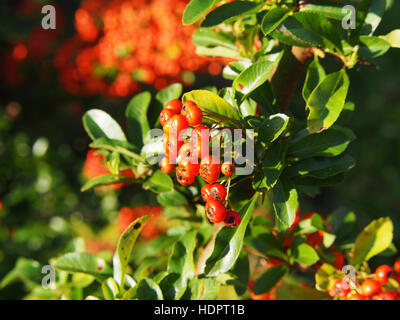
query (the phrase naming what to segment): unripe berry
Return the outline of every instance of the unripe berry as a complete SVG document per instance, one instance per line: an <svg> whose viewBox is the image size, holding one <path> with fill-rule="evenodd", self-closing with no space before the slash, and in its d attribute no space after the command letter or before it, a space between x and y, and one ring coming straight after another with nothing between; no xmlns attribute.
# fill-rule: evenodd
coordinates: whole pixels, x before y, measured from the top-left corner
<svg viewBox="0 0 400 320"><path fill-rule="evenodd" d="M224 221L225 226L230 227L237 227L241 222L241 216L236 211L230 210L228 211L227 212Z"/></svg>
<svg viewBox="0 0 400 320"><path fill-rule="evenodd" d="M169 109L163 109L160 114L160 122L163 127L167 124L172 117L176 114L173 110Z"/></svg>
<svg viewBox="0 0 400 320"><path fill-rule="evenodd" d="M171 100L165 104L164 109L169 109L175 112L175 114L176 114L180 113L182 108L182 104L180 100L176 99L172 99L174 100Z"/></svg>
<svg viewBox="0 0 400 320"><path fill-rule="evenodd" d="M175 167L173 163L166 157L165 157L161 160L160 165L161 171L167 174L171 173L174 169Z"/></svg>
<svg viewBox="0 0 400 320"><path fill-rule="evenodd" d="M185 113L186 118L188 121L189 125L194 126L201 124L203 117L203 115L201 109L196 106L190 106L192 107L188 107Z"/></svg>
<svg viewBox="0 0 400 320"><path fill-rule="evenodd" d="M230 176L234 174L235 170L235 165L231 162L224 162L221 167L221 169L222 173L226 176Z"/></svg>
<svg viewBox="0 0 400 320"><path fill-rule="evenodd" d="M225 219L226 215L226 209L224 205L219 201L215 200L211 200L206 203L205 207L206 215L209 220L214 223L218 223L223 221Z"/></svg>
<svg viewBox="0 0 400 320"><path fill-rule="evenodd" d="M368 298L369 298L374 295L379 293L381 290L381 285L378 280L372 279L366 279L368 280L364 280L360 287L360 293L364 296Z"/></svg>
<svg viewBox="0 0 400 320"><path fill-rule="evenodd" d="M209 183L213 183L217 181L219 177L221 168L219 159L218 159L213 156L207 156L201 160L200 167L200 175L205 181Z"/></svg>
<svg viewBox="0 0 400 320"><path fill-rule="evenodd" d="M380 282L383 285L387 284L389 278L391 277L393 270L390 266L386 265L381 265L375 270L376 280Z"/></svg>

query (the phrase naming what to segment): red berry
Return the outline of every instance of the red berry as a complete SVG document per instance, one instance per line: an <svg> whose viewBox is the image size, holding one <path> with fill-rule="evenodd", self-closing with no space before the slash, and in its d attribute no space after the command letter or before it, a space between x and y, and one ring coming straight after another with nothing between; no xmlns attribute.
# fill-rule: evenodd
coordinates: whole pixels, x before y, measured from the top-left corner
<svg viewBox="0 0 400 320"><path fill-rule="evenodd" d="M189 107L188 107L185 113L186 118L188 121L189 125L193 126L197 126L198 125L202 122L203 116L201 109L196 106L191 106Z"/></svg>
<svg viewBox="0 0 400 320"><path fill-rule="evenodd" d="M346 299L347 300L363 300L366 298L360 294L356 292L351 292L347 294Z"/></svg>
<svg viewBox="0 0 400 320"><path fill-rule="evenodd" d="M224 221L225 226L230 227L237 227L241 222L241 217L237 212L230 210L228 211L227 212Z"/></svg>
<svg viewBox="0 0 400 320"><path fill-rule="evenodd" d="M204 201L215 200L221 201L225 200L227 193L226 188L217 182L216 184L207 184L202 187L201 192Z"/></svg>
<svg viewBox="0 0 400 320"><path fill-rule="evenodd" d="M180 147L180 152L179 152L182 159L192 159L190 160L194 163L198 163L197 151L194 144L192 142L188 142L184 144L183 144L181 148Z"/></svg>
<svg viewBox="0 0 400 320"><path fill-rule="evenodd" d="M203 125L199 125L195 127L194 127L191 134L191 138L194 140L210 141L210 131L208 127Z"/></svg>
<svg viewBox="0 0 400 320"><path fill-rule="evenodd" d="M181 137L182 135L186 130L189 126L188 122L185 116L178 114L176 114L171 118L163 128L165 134L174 135Z"/></svg>
<svg viewBox="0 0 400 320"><path fill-rule="evenodd" d="M232 176L235 171L235 165L233 163L229 162L224 162L221 166L221 170L224 175L227 176Z"/></svg>
<svg viewBox="0 0 400 320"><path fill-rule="evenodd" d="M160 114L160 122L163 127L167 124L170 119L176 114L173 110L169 109L163 109Z"/></svg>
<svg viewBox="0 0 400 320"><path fill-rule="evenodd" d="M226 209L224 205L219 201L215 200L211 200L206 203L205 207L206 215L209 220L214 223L218 223L224 221L224 220L226 216Z"/></svg>
<svg viewBox="0 0 400 320"><path fill-rule="evenodd" d="M398 300L399 298L399 294L395 291L384 291L386 292L382 292L376 295L375 298L378 300Z"/></svg>
<svg viewBox="0 0 400 320"><path fill-rule="evenodd" d="M200 167L200 175L205 181L209 183L213 183L217 181L219 177L221 168L219 159L213 156L207 156L201 160Z"/></svg>
<svg viewBox="0 0 400 320"><path fill-rule="evenodd" d="M394 266L394 270L396 273L400 275L400 258L399 258L395 261Z"/></svg>
<svg viewBox="0 0 400 320"><path fill-rule="evenodd" d="M193 107L197 107L197 104L195 102L188 100L189 101L185 101L182 106L181 113L186 116L186 111L187 113L188 108Z"/></svg>
<svg viewBox="0 0 400 320"><path fill-rule="evenodd" d="M368 298L374 295L379 293L381 290L381 285L379 282L379 281L372 279L366 279L368 280L364 280L360 288L361 294Z"/></svg>
<svg viewBox="0 0 400 320"><path fill-rule="evenodd" d="M346 288L343 279L338 279L334 282L333 287L330 291L329 289L329 293L331 296L335 296L339 295L340 297L344 297L350 292L350 288L348 284L347 284Z"/></svg>
<svg viewBox="0 0 400 320"><path fill-rule="evenodd" d="M188 177L187 172L183 171L179 166L176 171L176 175L178 182L179 183L184 186L187 186L193 183L195 179L195 177L193 176L189 176Z"/></svg>
<svg viewBox="0 0 400 320"><path fill-rule="evenodd" d="M164 135L163 138L163 147L166 154L170 160L172 160L176 159L180 150L180 149L184 143L184 142L179 140L176 138L171 138L166 135Z"/></svg>
<svg viewBox="0 0 400 320"><path fill-rule="evenodd" d="M165 157L161 160L160 165L161 171L167 174L171 173L174 169L175 167L173 163L166 157Z"/></svg>
<svg viewBox="0 0 400 320"><path fill-rule="evenodd" d="M381 265L375 270L376 280L380 282L382 285L387 284L389 278L391 277L393 270L390 266L386 265Z"/></svg>
<svg viewBox="0 0 400 320"><path fill-rule="evenodd" d="M164 109L169 109L175 112L175 114L180 113L182 108L182 104L180 100L176 99L172 99L174 100L171 100L165 104Z"/></svg>
<svg viewBox="0 0 400 320"><path fill-rule="evenodd" d="M186 158L180 160L178 165L180 170L181 170L181 173L185 175L186 173L186 177L194 177L198 175L199 171L199 164L192 163L190 159Z"/></svg>

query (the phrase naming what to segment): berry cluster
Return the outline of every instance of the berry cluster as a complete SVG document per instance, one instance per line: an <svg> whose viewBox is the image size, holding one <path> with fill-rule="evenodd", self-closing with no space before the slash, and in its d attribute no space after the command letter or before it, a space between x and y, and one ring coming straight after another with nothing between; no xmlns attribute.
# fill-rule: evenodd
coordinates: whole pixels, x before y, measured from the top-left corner
<svg viewBox="0 0 400 320"><path fill-rule="evenodd" d="M60 70L59 77L64 87L73 94L84 95L102 94L108 96L128 96L140 90L140 83L151 85L160 90L173 82L193 83L194 77L193 72L207 72L213 75L219 74L222 70L222 64L226 61L197 56L195 52L196 48L191 39L196 26L183 26L181 21L184 9L187 4L187 0L83 0L80 7L75 14L76 35L64 43L60 49L55 59L55 65Z"/></svg>
<svg viewBox="0 0 400 320"><path fill-rule="evenodd" d="M221 164L222 161L209 153L209 145L211 137L209 127L202 125L203 115L202 110L192 101L186 101L182 104L179 99L173 99L165 104L164 108L160 114L160 122L163 127L164 134L163 141L165 156L160 163L161 170L165 173L170 174L175 168L175 163L177 163L176 176L178 183L184 186L192 185L198 175L207 183L201 188L201 196L206 203L205 208L207 217L211 222L216 223L224 222L227 227L235 227L241 223L241 216L236 212L226 208L231 178L235 171L235 166L233 162L225 162ZM223 184L217 183L221 173L228 177L227 182L227 188ZM187 129L191 128L191 132Z"/></svg>
<svg viewBox="0 0 400 320"><path fill-rule="evenodd" d="M374 273L360 276L363 280L357 289L352 290L347 282L342 279L337 279L331 284L331 288L328 293L335 299L352 300L400 300L400 293L397 288L400 286L400 258L396 260L396 261L393 267L386 265L382 265L377 268Z"/></svg>

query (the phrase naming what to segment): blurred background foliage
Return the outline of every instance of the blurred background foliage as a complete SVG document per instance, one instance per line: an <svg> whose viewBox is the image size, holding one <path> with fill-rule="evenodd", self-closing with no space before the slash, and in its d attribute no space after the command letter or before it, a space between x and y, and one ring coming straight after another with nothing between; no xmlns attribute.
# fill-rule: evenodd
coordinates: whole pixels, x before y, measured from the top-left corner
<svg viewBox="0 0 400 320"><path fill-rule="evenodd" d="M224 61L214 61L197 58L192 51L180 57L179 52L186 49L185 44L190 43L190 30L180 34L183 40L173 46L175 50L171 57L171 47L166 49L166 58L160 64L175 64L178 70L146 70L147 64L134 63L134 69L117 69L121 64L103 66L98 57L94 57L97 71L82 79L81 74L70 80L67 73L77 68L78 55L86 50L96 52L95 48L107 35L103 28L105 15L100 9L106 6L112 11L128 1L73 1L5 0L0 3L1 26L0 33L0 237L0 280L14 266L18 257L32 258L43 263L64 251L74 237L86 238L86 251L95 252L112 249L121 222L129 210L120 208L157 204L154 196L143 192L140 186L130 186L122 190L109 190L81 193L80 188L85 178L82 171L87 153L89 140L81 124L81 116L89 107L97 106L111 113L116 119L121 120L127 104L133 93L145 88L154 92L172 82L184 82L187 89L216 85L219 89L227 83L219 74ZM358 138L350 148L358 163L340 186L323 189L318 197L301 199L302 212L315 211L325 215L343 205L357 213L360 228L376 217L391 216L397 231L400 226L400 172L399 168L400 158L400 51L393 50L376 61L376 65L363 65L351 71L350 99L357 106L349 124ZM400 3L395 0L385 16L376 34L384 34L399 26ZM54 4L57 9L57 30L45 30L40 28L42 16L41 7L45 4ZM26 294L23 285L18 282L0 291L0 299L18 299ZM170 19L180 20L179 12L187 1L168 0ZM98 28L96 36L82 36L82 30L88 29L78 23L83 19L87 24L94 23ZM74 78L80 83L98 81L95 90L74 90ZM305 108L299 93L290 108L295 113ZM72 42L67 53L69 64L55 61ZM150 23L147 27L154 33L152 41L164 41L158 37L157 27ZM127 83L117 77L124 73L136 75ZM140 55L140 48L118 57L123 58ZM87 23L84 13L77 14L83 7L90 13ZM167 44L176 39L165 33ZM399 247L399 232L395 232L395 244ZM149 1L135 1L144 8ZM98 73L99 69L114 72ZM193 60L191 64L185 64L189 58Z"/></svg>

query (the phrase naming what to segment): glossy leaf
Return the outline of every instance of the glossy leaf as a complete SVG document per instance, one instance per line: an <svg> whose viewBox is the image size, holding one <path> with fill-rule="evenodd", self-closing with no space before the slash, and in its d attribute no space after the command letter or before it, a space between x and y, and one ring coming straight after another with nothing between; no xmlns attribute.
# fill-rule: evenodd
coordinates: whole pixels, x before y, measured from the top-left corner
<svg viewBox="0 0 400 320"><path fill-rule="evenodd" d="M360 39L360 47L358 53L361 58L369 59L373 59L378 57L384 54L389 50L391 46L389 42L387 42L384 38L371 36L361 36Z"/></svg>
<svg viewBox="0 0 400 320"><path fill-rule="evenodd" d="M110 277L102 283L102 288L103 294L106 300L115 300L117 297L119 293L119 289L118 285L112 277Z"/></svg>
<svg viewBox="0 0 400 320"><path fill-rule="evenodd" d="M338 118L343 108L349 87L349 80L345 70L340 71L327 75L311 93L307 101L307 109L310 111L307 120L308 128L310 132L319 132L329 128Z"/></svg>
<svg viewBox="0 0 400 320"><path fill-rule="evenodd" d="M241 72L239 76L235 79L233 83L233 87L238 91L247 96L257 88L267 81L272 74L279 62L282 56L283 55L279 55L275 61L263 61L257 62L252 65L248 68Z"/></svg>
<svg viewBox="0 0 400 320"><path fill-rule="evenodd" d="M190 286L190 292L191 294L190 299L193 300L215 300L219 292L220 286L220 282L219 282L213 278L204 278L200 279L196 277L191 279L189 286Z"/></svg>
<svg viewBox="0 0 400 320"><path fill-rule="evenodd" d="M400 29L396 29L392 31L384 36L381 36L381 39L382 38L388 42L391 46L392 47L396 48L400 48Z"/></svg>
<svg viewBox="0 0 400 320"><path fill-rule="evenodd" d="M325 5L309 4L308 4L299 10L301 11L299 12L308 12L312 13L317 14L325 18L329 18L342 21L342 20L346 15L347 14L343 13L342 7L338 7Z"/></svg>
<svg viewBox="0 0 400 320"><path fill-rule="evenodd" d="M327 263L324 263L318 270L315 276L316 288L319 290L324 291L328 291L329 288L332 281L335 277L337 275L337 271L335 267Z"/></svg>
<svg viewBox="0 0 400 320"><path fill-rule="evenodd" d="M54 263L54 267L60 270L75 273L83 273L94 276L98 281L104 280L112 275L112 270L108 264L102 259L90 254L82 252L75 252L73 253L68 253L56 259Z"/></svg>
<svg viewBox="0 0 400 320"><path fill-rule="evenodd" d="M131 183L135 181L122 175L115 175L109 174L107 175L99 176L99 177L92 179L87 182L81 187L81 191L84 192L89 190L95 188L117 184L124 183Z"/></svg>
<svg viewBox="0 0 400 320"><path fill-rule="evenodd" d="M248 1L236 1L227 3L220 6L211 11L202 22L201 27L214 27L224 22L233 18L254 12L256 12L259 7L260 9L260 5L254 2Z"/></svg>
<svg viewBox="0 0 400 320"><path fill-rule="evenodd" d="M123 289L124 285L126 270L131 253L134 245L140 233L143 228L145 223L151 216L145 216L137 219L129 225L127 229L121 235L118 242L116 251L113 258L114 276L115 281L119 284L120 288Z"/></svg>
<svg viewBox="0 0 400 320"><path fill-rule="evenodd" d="M320 65L319 61L317 56L314 56L314 60L310 63L307 69L306 79L305 80L302 92L303 97L306 103L311 93L321 82L325 77L326 75L324 68Z"/></svg>
<svg viewBox="0 0 400 320"><path fill-rule="evenodd" d="M359 235L356 240L354 249L352 253L351 264L355 266L359 266L363 261L367 261L374 256L380 253L389 247L392 242L393 236L393 223L389 217L383 217L373 221L367 226L364 229Z"/></svg>
<svg viewBox="0 0 400 320"><path fill-rule="evenodd" d="M111 139L126 141L126 137L124 133L118 123L107 113L99 109L91 109L84 114L82 119L84 128L90 137L94 140L105 137Z"/></svg>
<svg viewBox="0 0 400 320"><path fill-rule="evenodd" d="M333 157L339 155L345 151L350 143L355 139L355 136L351 130L337 126L333 126L327 130L317 133L309 134L307 130L302 131L293 141L288 150L288 155L300 159L304 159L317 156Z"/></svg>
<svg viewBox="0 0 400 320"><path fill-rule="evenodd" d="M159 194L158 193L157 200L161 206L184 206L188 204L188 202L186 198L183 194L176 190L174 190L167 192L163 192Z"/></svg>
<svg viewBox="0 0 400 320"><path fill-rule="evenodd" d="M144 140L147 134L150 129L147 117L147 113L151 100L151 94L146 91L139 94L132 98L127 107L125 113L127 124L127 128L130 139L133 143L139 147L142 147L145 142Z"/></svg>
<svg viewBox="0 0 400 320"><path fill-rule="evenodd" d="M213 0L191 0L188 5L187 5L183 14L183 24L185 25L189 25L194 23L198 20L210 10L216 2L220 2L219 1Z"/></svg>
<svg viewBox="0 0 400 320"><path fill-rule="evenodd" d="M290 248L290 257L296 262L303 265L309 266L315 264L319 259L319 257L314 248L309 245L306 243L299 241L295 241L299 238L295 238Z"/></svg>
<svg viewBox="0 0 400 320"><path fill-rule="evenodd" d="M173 190L173 181L171 177L160 170L157 170L148 180L143 183L143 188L146 190L150 190L156 193L158 193L169 192Z"/></svg>
<svg viewBox="0 0 400 320"><path fill-rule="evenodd" d="M261 24L261 28L265 36L266 35L267 35L273 31L285 20L291 10L284 8L280 7L276 7L267 12L267 13L264 17Z"/></svg>
<svg viewBox="0 0 400 320"><path fill-rule="evenodd" d="M142 300L163 300L163 297L162 292L160 288L153 280L146 278L144 278L138 283L136 291L136 295L137 299Z"/></svg>
<svg viewBox="0 0 400 320"><path fill-rule="evenodd" d="M211 277L229 271L234 265L240 253L242 246L245 232L253 212L258 195L256 194L237 212L242 216L242 220L239 226L235 228L222 228L217 235L212 253L206 262L205 271L206 275Z"/></svg>
<svg viewBox="0 0 400 320"><path fill-rule="evenodd" d="M299 205L298 200L296 189L289 187L286 182L278 180L273 189L273 209L274 207L276 225L280 231L285 231L290 228L294 221L297 209Z"/></svg>
<svg viewBox="0 0 400 320"><path fill-rule="evenodd" d="M261 294L269 292L282 278L288 270L286 266L280 265L282 266L274 266L270 268L269 268L255 281L253 290L255 294Z"/></svg>

